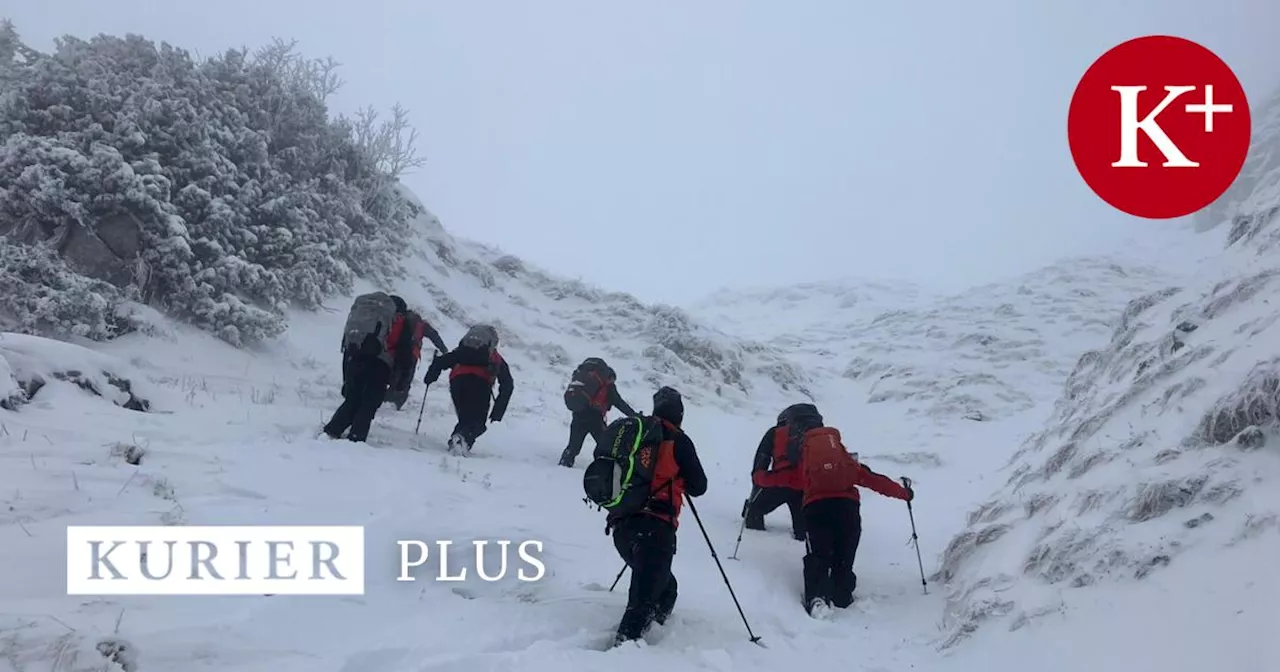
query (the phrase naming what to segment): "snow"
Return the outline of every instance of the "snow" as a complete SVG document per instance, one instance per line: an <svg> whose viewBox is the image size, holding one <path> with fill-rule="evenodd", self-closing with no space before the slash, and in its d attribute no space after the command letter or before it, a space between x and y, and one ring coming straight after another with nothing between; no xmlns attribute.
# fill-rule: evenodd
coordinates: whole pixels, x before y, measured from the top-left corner
<svg viewBox="0 0 1280 672"><path fill-rule="evenodd" d="M156 319L152 330L85 347L8 334L0 341L0 393L33 372L52 379L29 403L0 413L0 541L6 571L0 579L0 670L104 670L104 652L120 651L128 672L586 670L697 669L746 671L839 666L878 671L1206 669L1268 670L1280 651L1274 636L1278 587L1274 427L1263 444L1180 447L1213 408L1228 406L1256 364L1276 357L1267 258L1242 247L1195 264L1191 252L1163 265L1133 258L1069 260L1027 277L949 297L915 296L907 306L892 287L853 289L866 313L840 314L820 295L793 322L824 336L812 347L771 324L760 300L682 311L557 278L500 252L452 237L425 211L399 292L453 343L472 320L496 323L517 384L510 411L478 441L472 457L450 456L443 445L455 420L443 384L428 391L421 433L415 435L421 382L402 411L384 406L365 445L315 437L339 402L338 334L350 299L330 299L327 311L292 314L288 332L277 342L240 350L196 328ZM753 646L691 510L682 516L675 567L681 594L671 621L640 644L601 651L622 613L627 579L608 591L621 566L600 514L582 503L581 470L556 467L568 430L560 393L574 364L598 353L618 371L622 395L643 410L656 386L670 383L686 393L686 424L712 479L708 494L693 501L747 619L766 648ZM366 527L367 594L357 597L67 597L63 556L66 525L105 524L352 524ZM822 621L807 618L799 602L801 544L791 539L784 511L770 515L766 532L747 532L733 560L754 447L782 406L811 397L873 469L917 481L914 511L930 591L923 593L903 503L865 493L857 604ZM538 583L430 580L434 562L398 583L398 540L543 540L548 576ZM1051 521L1069 518L1054 535L1076 530L1092 545L1054 547L1095 580L1077 588L1023 573L1023 562ZM1193 500L1142 523L1125 520L1141 488L1196 476L1209 477ZM127 377L153 407L137 412L52 375L73 368L91 376ZM1007 523L1006 533L962 556L943 553L959 534ZM1167 351L1171 329L1215 305L1176 353ZM1129 300L1167 287L1181 288L1120 322ZM1055 473L1045 469L1066 438L1079 431L1080 449ZM1081 515L1069 507L1089 490L1104 491L1103 504ZM1262 277L1252 297L1220 281ZM884 369L875 375L847 375L859 356ZM1013 507L970 521L968 513L991 501ZM1089 569L1115 551L1124 555L1110 574ZM1232 482L1240 493L1214 503L1205 494ZM1039 494L1059 502L1028 515L1026 504ZM1071 479L1096 450L1107 458ZM1157 552L1171 558L1134 579ZM1126 448L1130 422L1146 442ZM790 287L777 295L787 303L806 290ZM888 383L885 370L922 383ZM987 604L1015 604L973 619ZM1177 457L1154 463L1164 449L1179 449ZM1178 243L1204 251L1205 237Z"/></svg>

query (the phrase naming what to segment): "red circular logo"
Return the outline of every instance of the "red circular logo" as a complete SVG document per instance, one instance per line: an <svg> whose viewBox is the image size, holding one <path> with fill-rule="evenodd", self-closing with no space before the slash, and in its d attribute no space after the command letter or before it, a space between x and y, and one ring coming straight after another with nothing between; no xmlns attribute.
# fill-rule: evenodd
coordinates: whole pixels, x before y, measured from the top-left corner
<svg viewBox="0 0 1280 672"><path fill-rule="evenodd" d="M1104 53L1085 73L1072 96L1068 118L1068 138L1074 162L1085 182L1104 201L1127 214L1152 219L1168 219L1190 215L1213 202L1226 191L1242 169L1249 147L1251 131L1250 113L1245 92L1229 66L1210 50L1190 40L1167 36L1148 36L1127 41Z"/></svg>

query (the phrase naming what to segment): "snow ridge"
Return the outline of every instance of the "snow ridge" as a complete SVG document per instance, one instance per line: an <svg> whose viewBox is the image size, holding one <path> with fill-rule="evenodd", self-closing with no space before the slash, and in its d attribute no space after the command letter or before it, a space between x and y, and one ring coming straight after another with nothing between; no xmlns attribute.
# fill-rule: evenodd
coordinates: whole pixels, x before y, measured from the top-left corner
<svg viewBox="0 0 1280 672"><path fill-rule="evenodd" d="M855 384L866 404L899 406L908 416L981 421L1013 417L1053 401L1052 390L1067 376L1076 357L1084 350L1104 343L1111 332L1108 317L1122 310L1128 298L1175 276L1151 265L1116 256L1071 258L1005 282L976 287L954 295L931 295L914 286L856 281L813 283L766 291L735 292L723 290L695 304L699 313L744 335L769 335L768 343L805 361L818 379L838 377Z"/></svg>

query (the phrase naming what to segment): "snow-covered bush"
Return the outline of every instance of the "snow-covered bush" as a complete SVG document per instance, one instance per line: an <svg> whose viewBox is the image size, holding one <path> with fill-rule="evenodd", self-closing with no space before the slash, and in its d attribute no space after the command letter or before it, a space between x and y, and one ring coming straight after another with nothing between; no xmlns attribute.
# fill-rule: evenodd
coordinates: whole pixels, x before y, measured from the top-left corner
<svg viewBox="0 0 1280 672"><path fill-rule="evenodd" d="M275 336L285 330L284 307L316 308L327 295L350 292L356 275L382 281L403 274L399 261L409 237L409 223L420 207L401 196L396 180L401 171L418 165L403 109L383 123L369 110L354 120L329 117L324 98L338 87L333 62L301 59L290 44L278 43L254 53L237 49L200 61L182 50L135 36L60 39L53 54L40 54L22 47L7 24L0 45L0 73L6 93L0 98L0 235L23 245L46 244L65 261L66 271L100 299L83 324L19 317L19 328L109 338L99 315L126 294L198 325L237 345ZM30 301L12 309L30 315Z"/></svg>
<svg viewBox="0 0 1280 672"><path fill-rule="evenodd" d="M105 340L132 330L133 326L125 305L123 292L111 284L81 275L70 269L58 255L45 245L15 245L0 236L0 296L4 297L0 310L0 325L6 330L28 333L52 333L69 334L96 340Z"/></svg>

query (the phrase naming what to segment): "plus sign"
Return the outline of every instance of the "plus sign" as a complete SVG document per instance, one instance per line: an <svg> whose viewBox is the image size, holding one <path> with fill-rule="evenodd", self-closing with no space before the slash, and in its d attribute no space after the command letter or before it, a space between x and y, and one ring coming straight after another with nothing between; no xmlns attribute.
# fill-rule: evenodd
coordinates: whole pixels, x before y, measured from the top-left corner
<svg viewBox="0 0 1280 672"><path fill-rule="evenodd" d="M1226 113L1233 111L1233 104L1219 104L1215 105L1213 102L1213 85L1205 85L1205 96L1203 104L1187 104L1184 109L1188 113L1200 113L1205 115L1205 132L1213 132L1213 114L1220 112Z"/></svg>

